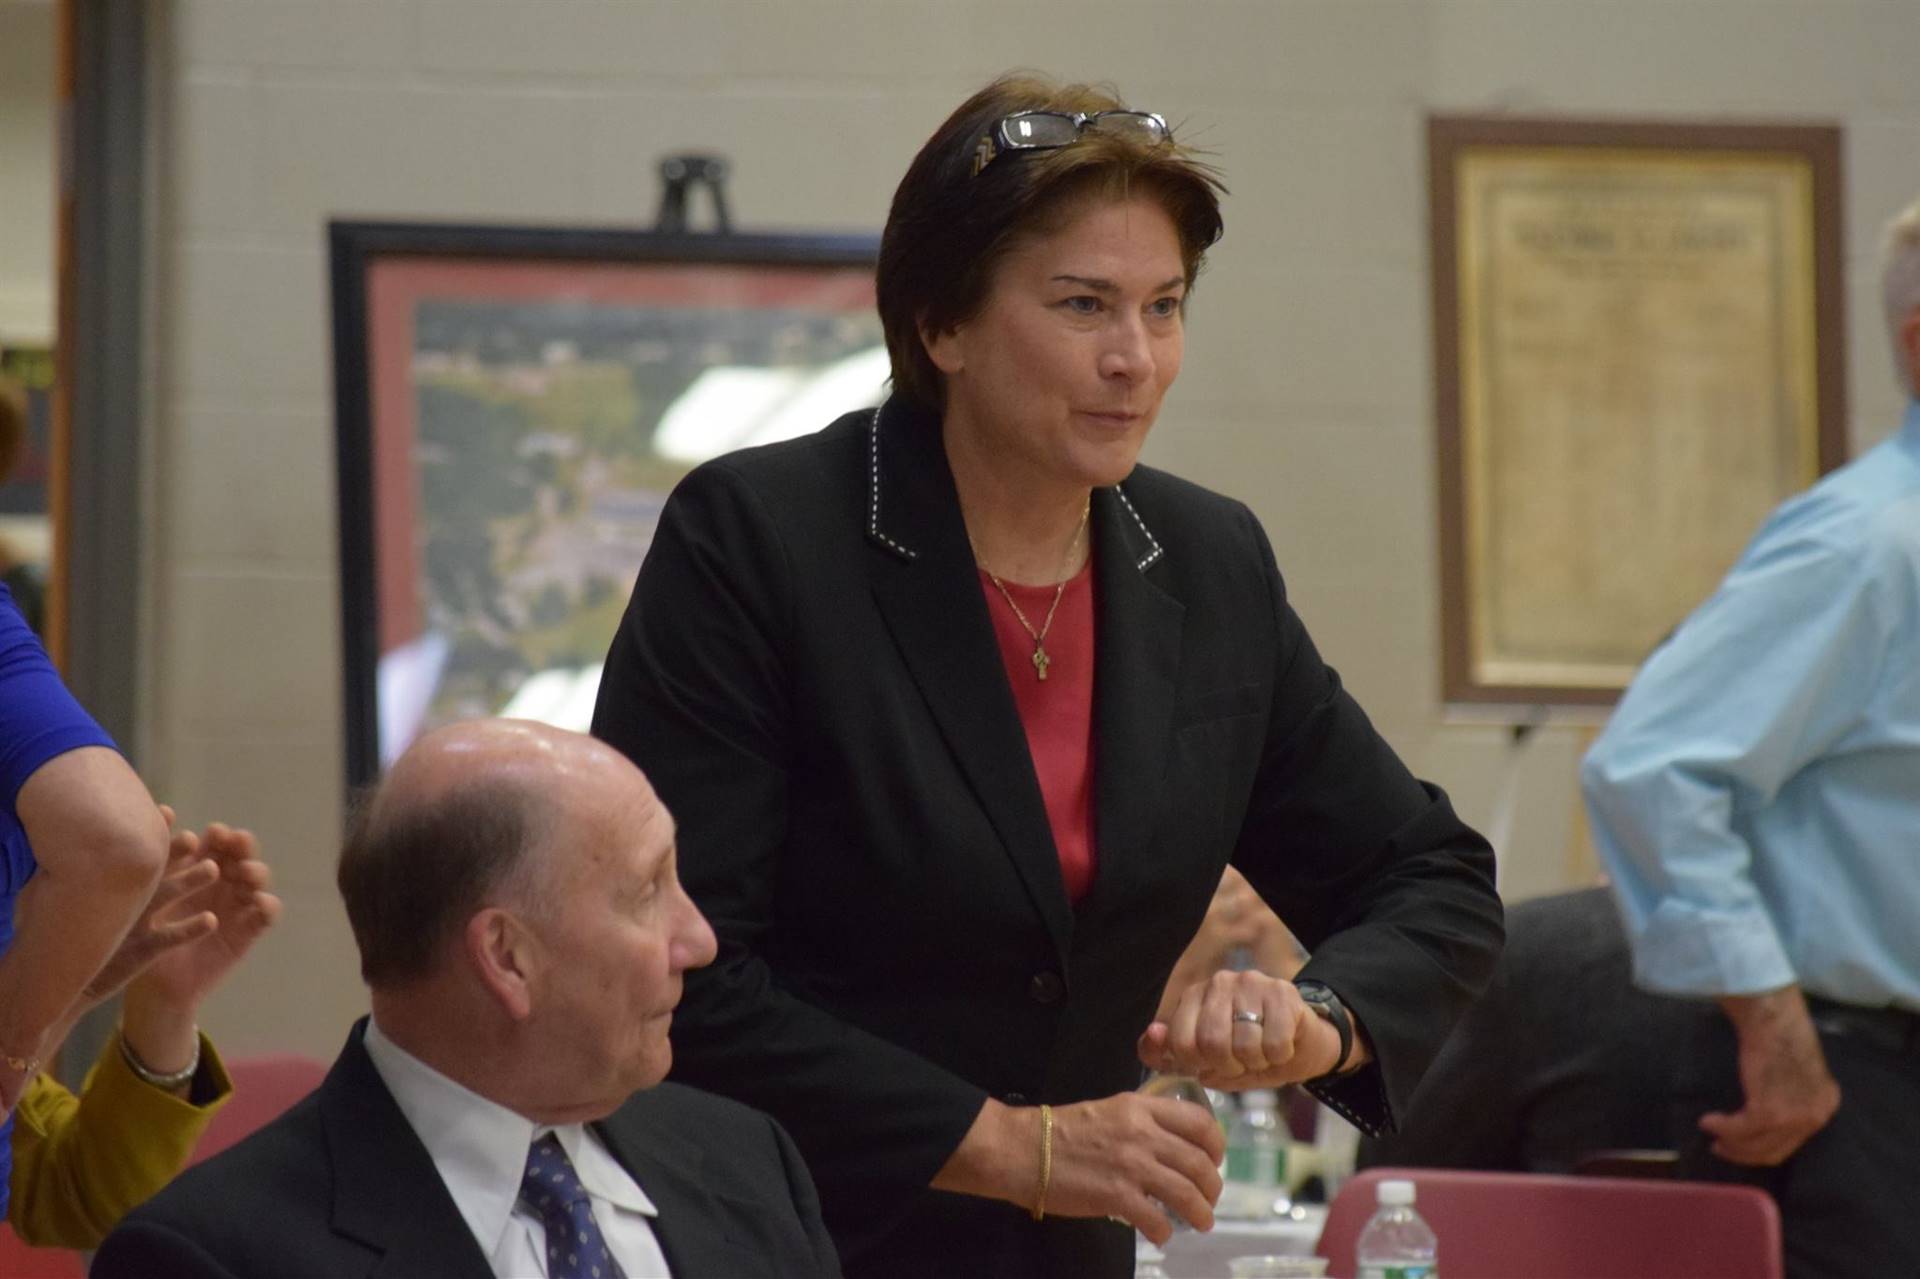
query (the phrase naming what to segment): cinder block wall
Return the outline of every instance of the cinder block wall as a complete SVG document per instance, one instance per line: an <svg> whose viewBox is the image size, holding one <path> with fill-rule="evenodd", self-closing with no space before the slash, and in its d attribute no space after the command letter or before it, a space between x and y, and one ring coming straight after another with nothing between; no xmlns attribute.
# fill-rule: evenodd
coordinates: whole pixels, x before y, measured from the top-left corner
<svg viewBox="0 0 1920 1279"><path fill-rule="evenodd" d="M50 4L29 4L19 0L0 0L0 345L46 345L54 332L53 278L55 181L54 10Z"/></svg>
<svg viewBox="0 0 1920 1279"><path fill-rule="evenodd" d="M1574 831L1579 730L1547 728L1514 766L1503 728L1449 722L1440 706L1423 118L1434 109L1824 120L1845 125L1851 400L1857 444L1888 432L1899 409L1873 295L1874 231L1920 187L1920 7L1911 0L1098 0L655 0L176 0L157 27L162 202L158 246L157 578L150 599L150 773L190 819L246 822L263 836L289 906L285 922L209 1013L221 1040L242 1051L283 1045L329 1055L364 1000L331 879L340 808L340 693L324 222L330 215L646 224L658 199L652 161L668 149L711 148L732 156L735 220L749 228L878 229L894 183L917 145L962 95L1010 66L1110 81L1216 152L1232 187L1227 233L1194 300L1187 367L1149 447L1150 460L1248 500L1266 521L1303 616L1389 738L1473 820L1488 820L1510 765L1520 771L1506 886L1520 896L1563 885Z"/></svg>

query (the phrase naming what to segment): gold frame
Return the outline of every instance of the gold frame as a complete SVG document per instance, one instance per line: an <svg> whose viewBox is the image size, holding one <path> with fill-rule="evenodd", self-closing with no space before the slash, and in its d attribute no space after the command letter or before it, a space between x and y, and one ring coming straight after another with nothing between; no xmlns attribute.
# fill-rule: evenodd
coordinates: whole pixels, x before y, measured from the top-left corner
<svg viewBox="0 0 1920 1279"><path fill-rule="evenodd" d="M1843 460L1845 418L1837 129L1818 127L1609 123L1447 118L1429 120L1434 326L1440 485L1444 696L1450 703L1610 704L1649 649L1713 587L1769 508Z"/></svg>

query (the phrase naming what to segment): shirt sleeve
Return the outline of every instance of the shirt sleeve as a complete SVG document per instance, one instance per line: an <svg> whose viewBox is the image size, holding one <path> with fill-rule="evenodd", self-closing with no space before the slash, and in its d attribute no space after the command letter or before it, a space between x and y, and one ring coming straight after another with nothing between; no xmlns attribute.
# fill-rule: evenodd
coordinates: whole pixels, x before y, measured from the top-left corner
<svg viewBox="0 0 1920 1279"><path fill-rule="evenodd" d="M1836 747L1862 720L1890 635L1868 554L1828 536L1765 529L1717 592L1648 660L1583 763L1582 783L1598 852L1612 874L1633 948L1636 982L1654 992L1692 996L1760 993L1792 984L1797 976L1755 880L1755 856L1746 834L1749 816L1772 802L1807 764Z"/></svg>
<svg viewBox="0 0 1920 1279"><path fill-rule="evenodd" d="M63 685L43 646L19 613L4 585L0 585L0 801L10 815L22 785L46 762L66 752L85 746L115 747L112 740L79 705Z"/></svg>
<svg viewBox="0 0 1920 1279"><path fill-rule="evenodd" d="M232 1094L232 1083L210 1040L201 1035L199 1069L190 1098L183 1099L141 1081L126 1064L115 1039L108 1042L78 1097L43 1073L34 1077L16 1114L9 1223L29 1246L94 1249L123 1216L165 1186L181 1170L212 1118Z"/></svg>

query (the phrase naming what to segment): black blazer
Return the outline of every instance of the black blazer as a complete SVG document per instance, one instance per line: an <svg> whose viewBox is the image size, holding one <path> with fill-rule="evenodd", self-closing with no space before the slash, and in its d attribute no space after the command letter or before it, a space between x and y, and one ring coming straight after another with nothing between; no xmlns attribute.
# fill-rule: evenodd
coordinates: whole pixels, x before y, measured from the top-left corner
<svg viewBox="0 0 1920 1279"><path fill-rule="evenodd" d="M1306 973L1329 983L1363 1020L1380 1062L1327 1094L1366 1128L1386 1126L1489 971L1502 935L1490 848L1455 817L1442 793L1413 779L1323 663L1291 608L1262 530L1246 507L1143 465L1122 485L1094 492L1091 511L1096 597L1096 884L1076 909L1066 897L1040 792L973 562L936 421L895 399L881 412L849 415L815 436L730 455L697 469L672 494L609 656L592 728L645 769L679 824L680 874L720 936L718 962L690 975L675 1027L676 1075L778 1115L809 1161L848 1274L1130 1274L1131 1235L1107 1222L1032 1222L1016 1207L927 1190L990 1093L1011 1103L1072 1102L1136 1088L1142 1076L1134 1045L1229 859L1315 953Z"/></svg>
<svg viewBox="0 0 1920 1279"><path fill-rule="evenodd" d="M491 1265L363 1047L364 1019L316 1092L245 1141L182 1176L122 1222L105 1240L89 1273L104 1279L491 1279ZM595 1128L611 1153L640 1182L659 1212L652 1227L676 1279L734 1279L738 1277L837 1276L840 1272L806 1169L785 1133L765 1115L689 1088L665 1084L638 1094Z"/></svg>

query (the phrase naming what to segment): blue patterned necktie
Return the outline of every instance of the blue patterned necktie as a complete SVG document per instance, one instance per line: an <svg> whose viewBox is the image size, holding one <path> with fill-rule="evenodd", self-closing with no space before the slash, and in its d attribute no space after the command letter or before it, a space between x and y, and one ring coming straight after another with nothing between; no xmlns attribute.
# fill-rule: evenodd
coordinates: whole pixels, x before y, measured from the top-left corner
<svg viewBox="0 0 1920 1279"><path fill-rule="evenodd" d="M590 1198L554 1134L550 1133L531 1145L521 1188L521 1198L541 1219L545 1228L548 1279L624 1279L624 1273L612 1258L604 1237L592 1213Z"/></svg>

